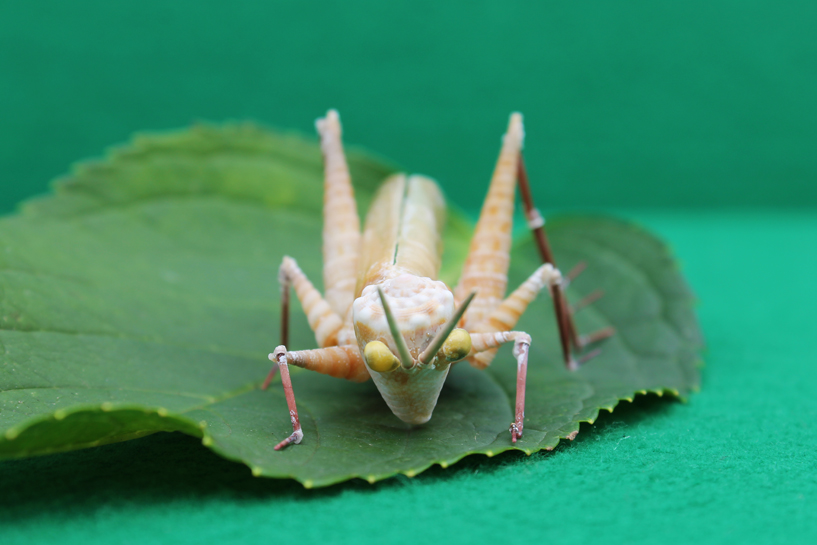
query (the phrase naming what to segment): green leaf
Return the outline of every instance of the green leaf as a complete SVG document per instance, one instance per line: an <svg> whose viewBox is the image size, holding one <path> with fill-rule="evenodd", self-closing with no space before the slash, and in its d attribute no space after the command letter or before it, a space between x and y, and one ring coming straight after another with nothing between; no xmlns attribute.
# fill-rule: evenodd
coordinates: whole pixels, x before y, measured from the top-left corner
<svg viewBox="0 0 817 545"><path fill-rule="evenodd" d="M547 223L553 246L564 271L583 259L589 267L567 290L573 300L599 287L607 297L576 315L583 332L613 324L618 334L603 344L603 354L572 374L561 363L551 304L546 296L533 304L518 327L532 333L525 436L513 447L508 433L515 389L515 366L509 350L503 350L486 373L460 363L452 372L430 423L411 429L391 414L371 382L358 385L295 369L293 381L305 434L303 443L276 453L272 447L292 430L279 382L266 391L258 389L270 366L266 356L277 343L279 300L276 270L284 254L295 257L314 282L321 284L322 159L315 142L246 125L198 126L188 131L139 137L101 162L79 164L71 176L56 183L54 194L25 204L21 213L0 221L0 457L19 457L75 449L134 438L159 431L179 431L202 438L202 443L227 458L247 464L258 475L295 478L308 486L322 486L355 477L377 480L402 472L411 476L436 463L446 466L471 453L494 454L515 448L528 452L554 448L561 438L574 438L581 422L593 422L599 412L641 392L669 392L682 397L698 386L697 352L702 342L691 307L691 295L662 243L630 224L604 218L565 218ZM352 151L349 162L363 211L379 181L394 169L383 162ZM444 280L454 281L467 248L470 227L463 215L452 210L446 237ZM512 282L521 282L539 263L526 236L513 253ZM314 348L314 339L296 302L292 312L292 349Z"/></svg>

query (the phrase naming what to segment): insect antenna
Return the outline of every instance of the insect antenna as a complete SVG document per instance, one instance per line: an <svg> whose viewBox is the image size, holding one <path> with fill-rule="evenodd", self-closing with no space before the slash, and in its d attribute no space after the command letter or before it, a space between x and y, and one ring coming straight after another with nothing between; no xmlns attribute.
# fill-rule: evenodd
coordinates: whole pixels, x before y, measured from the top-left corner
<svg viewBox="0 0 817 545"><path fill-rule="evenodd" d="M403 367L409 370L413 365L413 361L405 340L402 336L397 325L395 318L391 311L381 287L377 287L389 328L398 350L400 360Z"/></svg>
<svg viewBox="0 0 817 545"><path fill-rule="evenodd" d="M476 295L476 291L472 291L442 330L437 335L428 346L420 355L419 359L421 363L425 365L429 364L443 345L462 317L470 304Z"/></svg>

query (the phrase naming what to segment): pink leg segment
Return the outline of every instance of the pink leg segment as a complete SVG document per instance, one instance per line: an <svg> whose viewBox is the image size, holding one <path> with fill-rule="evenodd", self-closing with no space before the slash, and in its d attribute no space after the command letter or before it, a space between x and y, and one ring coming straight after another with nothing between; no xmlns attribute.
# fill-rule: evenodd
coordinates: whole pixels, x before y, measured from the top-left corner
<svg viewBox="0 0 817 545"><path fill-rule="evenodd" d="M286 346L288 343L289 319L290 291L289 281L285 279L280 285L281 301L281 339L280 344ZM262 390L266 390L278 371L278 364L272 366L272 367L261 388Z"/></svg>
<svg viewBox="0 0 817 545"><path fill-rule="evenodd" d="M303 438L303 434L299 420L298 414L287 361L286 349L283 345L277 347L274 352L270 355L270 360L274 361L280 369L281 373L282 382L288 406L293 428L293 433L273 448L276 450L280 450L292 443L299 444Z"/></svg>
<svg viewBox="0 0 817 545"><path fill-rule="evenodd" d="M512 441L515 442L522 436L524 425L525 392L529 350L531 339L528 334L520 331L504 331L500 332L477 333L471 334L472 348L472 355L496 348L505 343L514 341L513 355L517 358L517 385L515 411L515 418L510 427Z"/></svg>
<svg viewBox="0 0 817 545"><path fill-rule="evenodd" d="M512 442L516 442L522 436L524 424L525 402L526 379L529 348L529 344L523 340L517 338L513 352L517 359L518 370L517 371L517 385L515 415L515 420L511 425L510 430L512 437Z"/></svg>
<svg viewBox="0 0 817 545"><path fill-rule="evenodd" d="M273 365L273 366L267 376L261 388L262 390L266 390L269 386L269 385L274 378L277 373L278 367L277 365Z"/></svg>

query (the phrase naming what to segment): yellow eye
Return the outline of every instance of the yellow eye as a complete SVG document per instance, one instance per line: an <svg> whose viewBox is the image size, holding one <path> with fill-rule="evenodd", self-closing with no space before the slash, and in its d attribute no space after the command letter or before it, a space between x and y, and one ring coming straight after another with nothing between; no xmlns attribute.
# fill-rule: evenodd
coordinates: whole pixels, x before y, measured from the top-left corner
<svg viewBox="0 0 817 545"><path fill-rule="evenodd" d="M472 344L470 334L464 329L457 328L453 330L443 345L441 351L444 357L447 362L453 362L458 361L466 357L471 352Z"/></svg>
<svg viewBox="0 0 817 545"><path fill-rule="evenodd" d="M379 341L371 341L365 346L364 353L364 357L368 365L372 370L383 373L395 370L400 364L399 360L392 353L386 345Z"/></svg>

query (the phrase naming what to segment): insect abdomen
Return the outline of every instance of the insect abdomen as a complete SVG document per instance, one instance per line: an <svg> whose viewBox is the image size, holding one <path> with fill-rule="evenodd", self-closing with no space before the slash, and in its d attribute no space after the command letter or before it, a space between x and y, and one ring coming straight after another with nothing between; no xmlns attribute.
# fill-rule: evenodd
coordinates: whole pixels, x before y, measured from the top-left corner
<svg viewBox="0 0 817 545"><path fill-rule="evenodd" d="M445 220L445 203L441 191L434 181L423 176L398 174L389 178L378 191L367 215L364 229L356 292L358 298L365 286L382 282L396 274L406 273L437 280L441 263L442 245L441 233Z"/></svg>

